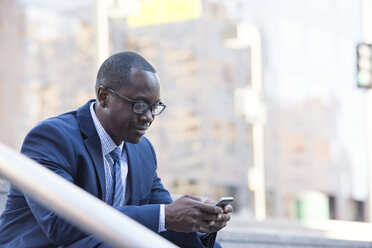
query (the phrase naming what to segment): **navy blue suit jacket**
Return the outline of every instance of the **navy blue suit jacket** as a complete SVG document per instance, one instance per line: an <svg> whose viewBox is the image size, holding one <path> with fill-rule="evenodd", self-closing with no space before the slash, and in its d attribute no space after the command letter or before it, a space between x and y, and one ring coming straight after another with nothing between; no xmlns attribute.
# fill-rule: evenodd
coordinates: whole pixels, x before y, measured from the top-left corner
<svg viewBox="0 0 372 248"><path fill-rule="evenodd" d="M28 133L24 141L21 152L32 159L53 171L67 180L82 188L100 199L105 199L105 175L100 140L91 117L89 106L93 99L76 111L70 112L46 120L40 123ZM0 247L108 247L93 237L81 231L52 212L15 188L11 185L5 208L0 219ZM172 202L170 195L164 188L156 172L157 164L155 152L150 142L144 136L138 144L124 143L128 157L130 192L128 204L117 209L155 232L158 232L160 204L166 204ZM195 233L184 233L167 231L160 234L181 247L213 247L216 235L207 235L203 237Z"/></svg>

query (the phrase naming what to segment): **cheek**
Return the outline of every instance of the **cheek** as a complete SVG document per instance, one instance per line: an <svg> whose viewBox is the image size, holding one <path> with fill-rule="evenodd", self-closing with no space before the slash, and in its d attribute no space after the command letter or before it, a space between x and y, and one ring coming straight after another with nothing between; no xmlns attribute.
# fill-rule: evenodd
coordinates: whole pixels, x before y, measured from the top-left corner
<svg viewBox="0 0 372 248"><path fill-rule="evenodd" d="M121 131L126 131L126 129L128 129L133 121L133 116L129 115L119 115L121 116L116 116L116 121L115 121L117 128L121 129Z"/></svg>
<svg viewBox="0 0 372 248"><path fill-rule="evenodd" d="M128 115L126 111L125 112L125 108L121 108L120 106L116 106L116 108L112 109L111 113L110 114L112 118L112 122L116 125L115 126L119 127L123 125L123 123L125 123L128 118Z"/></svg>

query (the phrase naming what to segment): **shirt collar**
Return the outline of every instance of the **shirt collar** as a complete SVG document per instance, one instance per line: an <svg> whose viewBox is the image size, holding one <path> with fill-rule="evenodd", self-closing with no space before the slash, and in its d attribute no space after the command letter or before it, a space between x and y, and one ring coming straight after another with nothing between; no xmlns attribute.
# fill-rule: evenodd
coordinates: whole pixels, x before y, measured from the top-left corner
<svg viewBox="0 0 372 248"><path fill-rule="evenodd" d="M95 113L94 106L95 102L92 102L90 106L90 111L95 127L100 139L101 143L102 150L103 156L106 156L108 154L117 147L118 147L119 147L121 152L122 152L124 142L120 142L122 143L118 146L116 146L116 144L115 143L107 133L103 127Z"/></svg>

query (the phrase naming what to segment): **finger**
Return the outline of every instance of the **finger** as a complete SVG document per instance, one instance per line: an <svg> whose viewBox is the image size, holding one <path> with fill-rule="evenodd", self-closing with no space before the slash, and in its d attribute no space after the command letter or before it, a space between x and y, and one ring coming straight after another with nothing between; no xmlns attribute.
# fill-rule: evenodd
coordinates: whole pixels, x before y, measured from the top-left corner
<svg viewBox="0 0 372 248"><path fill-rule="evenodd" d="M225 214L220 214L218 215L217 216L217 220L215 221L221 222L225 222L229 221L231 217L229 216L231 215Z"/></svg>
<svg viewBox="0 0 372 248"><path fill-rule="evenodd" d="M226 227L227 223L228 222L216 222L216 223L215 227L219 230L215 230L218 231L223 228Z"/></svg>
<svg viewBox="0 0 372 248"><path fill-rule="evenodd" d="M193 228L192 226L191 232L199 232L200 228L201 227L195 226Z"/></svg>
<svg viewBox="0 0 372 248"><path fill-rule="evenodd" d="M199 231L205 233L210 233L210 231L208 229L201 227L200 226Z"/></svg>
<svg viewBox="0 0 372 248"><path fill-rule="evenodd" d="M219 214L223 213L223 212L222 208L218 207L217 206L205 203L203 203L199 202L198 205L200 210L206 213L213 214Z"/></svg>
<svg viewBox="0 0 372 248"><path fill-rule="evenodd" d="M217 232L226 226L226 222L214 222L213 225L208 226L207 230L211 232Z"/></svg>
<svg viewBox="0 0 372 248"><path fill-rule="evenodd" d="M216 224L210 225L210 222L208 221L199 221L197 225L199 229L202 228L207 229L205 230L209 230L208 232L210 232L212 231L208 229L210 228L210 227L215 225Z"/></svg>
<svg viewBox="0 0 372 248"><path fill-rule="evenodd" d="M208 199L205 200L204 203L211 204L215 205L215 201L213 201L213 200L208 198Z"/></svg>
<svg viewBox="0 0 372 248"><path fill-rule="evenodd" d="M192 199L199 202L203 202L202 201L201 197L189 194L188 194L184 196L191 199Z"/></svg>
<svg viewBox="0 0 372 248"><path fill-rule="evenodd" d="M227 205L223 207L224 214L225 213L230 213L234 210L233 209L231 205Z"/></svg>
<svg viewBox="0 0 372 248"><path fill-rule="evenodd" d="M201 212L199 216L200 219L207 221L211 221L218 220L217 217L219 215L214 214L210 214L203 212Z"/></svg>
<svg viewBox="0 0 372 248"><path fill-rule="evenodd" d="M203 230L203 232L207 233L216 232L225 227L226 226L226 222L210 221L207 223L200 222L198 223L199 227L199 230Z"/></svg>

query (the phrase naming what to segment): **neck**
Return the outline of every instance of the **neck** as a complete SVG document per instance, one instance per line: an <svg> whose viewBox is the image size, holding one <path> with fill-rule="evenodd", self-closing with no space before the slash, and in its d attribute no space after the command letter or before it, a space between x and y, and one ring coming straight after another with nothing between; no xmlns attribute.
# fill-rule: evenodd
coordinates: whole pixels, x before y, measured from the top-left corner
<svg viewBox="0 0 372 248"><path fill-rule="evenodd" d="M124 141L116 139L114 135L111 133L109 128L108 127L108 123L107 123L105 118L104 117L104 111L102 107L98 101L96 101L93 107L94 110L99 121L104 129L116 145L118 146Z"/></svg>

